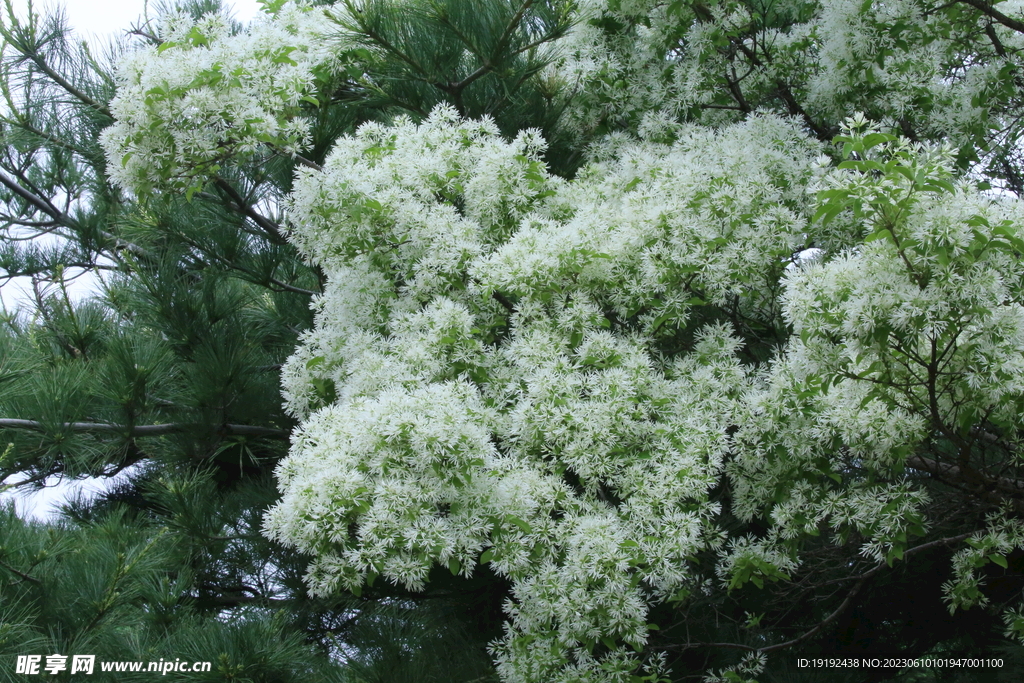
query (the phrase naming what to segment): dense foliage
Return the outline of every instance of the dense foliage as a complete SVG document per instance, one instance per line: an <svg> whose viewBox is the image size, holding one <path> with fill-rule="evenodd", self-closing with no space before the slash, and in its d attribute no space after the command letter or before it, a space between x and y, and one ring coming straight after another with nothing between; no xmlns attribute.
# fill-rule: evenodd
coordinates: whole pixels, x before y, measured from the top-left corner
<svg viewBox="0 0 1024 683"><path fill-rule="evenodd" d="M39 294L39 319L12 332L9 469L34 475L110 473L133 462L207 482L208 499L230 501L276 474L278 491L251 546L274 577L255 595L266 606L279 585L322 621L382 604L410 606L442 600L483 639L503 681L795 680L792 653L1000 654L1010 668L978 675L1015 678L1024 631L1024 482L1019 453L1024 403L1024 220L1020 112L1024 20L1017 2L655 2L651 0L345 0L334 4L265 2L266 16L244 28L200 7L166 13L119 62L116 78L75 86L48 65L43 35L18 43L19 24L6 29L23 87L57 90L47 107L23 107L40 96L10 97L11 158L4 164L12 227L58 229L74 241L76 265L112 269L103 300L82 306ZM10 248L7 271L60 278L66 257ZM59 143L68 106L103 134ZM214 562L222 527L247 516L236 505L205 538ZM323 646L329 627L300 625L292 613L289 625ZM950 680L961 671L904 671L906 680ZM267 382L280 366L285 405L279 409ZM136 482L142 500L156 500L156 474ZM896 671L850 672L851 680L880 679ZM287 457L274 439L293 429ZM148 515L162 521L167 508L148 502Z"/></svg>
<svg viewBox="0 0 1024 683"><path fill-rule="evenodd" d="M272 468L285 454L293 421L281 410L279 368L313 318L307 304L320 276L298 260L273 221L251 208L291 179L291 162L273 158L231 169L219 185L186 200L174 195L142 204L111 185L98 137L113 121L107 106L115 93L114 68L127 48L115 47L109 55L92 54L74 40L60 16L22 18L4 16L6 106L2 122L3 243L0 258L6 279L21 276L37 300L19 314L4 312L0 336L0 445L0 491L61 483L85 475L117 481L103 497L73 501L50 522L20 520L9 510L0 513L0 680L28 680L14 674L17 655L92 654L100 661L156 661L162 658L212 662L211 673L180 677L206 681L384 681L469 680L488 674L487 653L463 613L481 613L474 595L433 596L426 611L411 601L358 604L349 596L312 600L302 584L308 561L260 534L263 514L276 497ZM101 672L97 663L93 680L152 680L150 673ZM208 4L190 8L197 17L215 8ZM80 284L94 273L89 297ZM72 680L67 670L53 680Z"/></svg>

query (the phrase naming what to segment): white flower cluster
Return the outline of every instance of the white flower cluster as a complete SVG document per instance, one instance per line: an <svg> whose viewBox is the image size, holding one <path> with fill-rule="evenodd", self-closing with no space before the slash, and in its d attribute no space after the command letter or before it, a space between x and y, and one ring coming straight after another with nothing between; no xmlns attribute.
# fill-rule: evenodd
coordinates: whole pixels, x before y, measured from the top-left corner
<svg viewBox="0 0 1024 683"><path fill-rule="evenodd" d="M984 27L964 21L951 23L942 12L928 12L918 0L802 2L779 0L768 11L740 3L670 3L647 0L589 0L581 4L580 20L561 45L561 58L551 72L580 91L567 112L570 125L580 131L601 130L602 126L629 125L634 129L651 116L686 117L713 126L737 120L737 113L756 109L788 87L792 99L786 110L795 113L794 103L814 121L837 121L853 110L864 109L890 124L911 120L919 133L946 137L958 146L972 143L988 133L990 110L985 103L988 95L1006 88L1006 72L1013 60L1004 54L1018 48L1023 40L1018 33L993 22L986 22L1004 52L965 61L961 46ZM781 27L775 23L779 17L788 17Z"/></svg>
<svg viewBox="0 0 1024 683"><path fill-rule="evenodd" d="M239 33L232 33L228 19L223 14L208 14L196 22L180 11L163 15L158 33L161 44L130 53L118 70L118 94L109 106L117 122L102 133L102 142L110 162L109 171L115 183L142 195L156 188L190 188L202 183L229 156L253 151L268 143L282 150L294 152L301 148L307 137L307 124L299 115L299 103L311 91L317 67L323 69L332 62L332 46L322 38L330 25L323 10L288 2L274 18L263 17Z"/></svg>
<svg viewBox="0 0 1024 683"><path fill-rule="evenodd" d="M869 129L848 131L847 142L858 150L858 157L820 180L821 215L846 212L846 224L859 226L866 238L857 248L792 269L785 278L784 313L795 331L786 348L760 376L742 402L733 439L735 458L727 465L737 512L744 519L771 517L770 540L794 552L801 537L816 536L828 525L841 543L855 533L865 540L861 553L880 562L901 559L909 539L925 534L928 523L924 511L930 497L903 475L908 468L933 472L937 465L915 455L935 439L946 439L967 458L981 420L1011 434L1022 426L1021 399L1024 394L1024 312L1018 260L1024 244L1017 236L1021 218L1017 202L987 200L967 185L952 185L949 153L927 151ZM1020 543L1004 533L1010 522L994 520L984 542L956 555L957 579L944 588L953 608L981 600L975 568L996 548L1002 553ZM763 564L783 572L786 562L767 557ZM855 129L867 126L861 118L847 121Z"/></svg>
<svg viewBox="0 0 1024 683"><path fill-rule="evenodd" d="M985 532L972 535L966 542L968 547L957 552L953 558L954 577L943 584L944 599L949 605L950 612L988 603L989 599L980 591L984 580L977 573L978 569L992 563L1004 568L1008 567L1007 554L1024 547L1024 524L1012 514L1011 510L1005 506L988 516ZM1006 636L1019 639L1024 637L1024 624L1020 620L1024 614L1024 606L1018 605L1006 611L1003 616L1007 629Z"/></svg>
<svg viewBox="0 0 1024 683"><path fill-rule="evenodd" d="M290 206L293 240L331 277L312 330L283 373L290 409L305 422L280 473L284 498L267 519L267 533L317 557L309 581L317 591L356 590L379 577L417 590L437 563L467 576L482 561L513 581L506 638L493 649L505 681L613 680L639 665L631 650L645 643L647 606L700 585L689 559L700 549L720 549L719 579L730 588L787 579L799 566L800 540L827 532L840 544L859 537L864 557L892 563L927 529L927 494L900 476L936 421L968 430L979 413L1009 426L1019 420L1024 319L1015 291L1015 206L983 201L968 188L949 184L948 153L930 153L878 133L860 161L888 171L864 174L855 165L816 176L811 161L818 149L781 120L760 117L717 133L676 126L673 144L612 138L593 150L592 161L572 182L550 177L539 159L544 143L531 131L505 142L489 122L467 122L441 107L422 124L368 125L338 143L323 172L302 171ZM770 316L782 286L782 311L797 333L771 364L752 375L735 359L739 344L726 325L704 325L685 352L662 357L657 344L705 305ZM803 262L793 255L828 226L809 225L801 211L817 188L823 212L870 237L860 248ZM734 513L771 520L769 534L724 542L708 495L725 468L733 493ZM948 373L938 392L930 372Z"/></svg>
<svg viewBox="0 0 1024 683"><path fill-rule="evenodd" d="M747 652L738 664L730 668L708 673L703 679L703 683L757 683L757 679L751 677L761 674L767 664L767 655L760 652Z"/></svg>
<svg viewBox="0 0 1024 683"><path fill-rule="evenodd" d="M378 578L419 590L436 564L468 576L479 561L512 580L507 636L493 650L504 681L618 680L639 666L634 650L647 642L647 607L702 582L689 568L696 553L723 543L711 520L719 511L708 495L719 480L729 442L725 434L747 376L736 358L739 343L725 324L705 325L692 341L690 352L667 360L657 349L658 340L685 325L695 306L732 301L756 310L801 245L807 219L800 213L817 148L785 121L762 117L719 133L692 128L680 130L676 144L612 140L574 182L551 177L540 159L544 141L531 131L505 142L491 123L462 120L441 106L423 124L369 125L338 141L322 172L302 171L290 203L291 238L331 280L317 305L316 325L283 371L289 410L305 420L279 473L283 498L266 519L267 534L316 557L309 579L313 590L356 589Z"/></svg>

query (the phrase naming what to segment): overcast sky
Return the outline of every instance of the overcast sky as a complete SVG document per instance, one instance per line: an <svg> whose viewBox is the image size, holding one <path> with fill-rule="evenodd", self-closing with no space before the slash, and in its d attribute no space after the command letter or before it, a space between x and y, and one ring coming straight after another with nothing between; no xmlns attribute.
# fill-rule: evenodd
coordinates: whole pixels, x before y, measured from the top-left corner
<svg viewBox="0 0 1024 683"><path fill-rule="evenodd" d="M51 7L61 5L65 7L71 25L85 38L95 35L101 36L127 29L144 13L146 2L142 0L67 0L63 2L52 0L36 0L35 7ZM225 0L224 4L233 7L235 19L244 22L251 20L260 10L257 0ZM27 7L28 0L16 0L16 6ZM150 17L154 14L153 6L157 3L151 1Z"/></svg>

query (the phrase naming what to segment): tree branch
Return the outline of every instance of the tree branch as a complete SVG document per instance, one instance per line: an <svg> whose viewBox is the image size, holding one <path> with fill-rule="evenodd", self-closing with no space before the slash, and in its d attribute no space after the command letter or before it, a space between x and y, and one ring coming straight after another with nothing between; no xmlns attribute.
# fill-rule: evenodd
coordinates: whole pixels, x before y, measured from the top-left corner
<svg viewBox="0 0 1024 683"><path fill-rule="evenodd" d="M1019 33L1024 33L1024 22L1010 17L1000 12L992 6L982 0L959 0L959 2L969 5L977 9L984 14L999 23Z"/></svg>
<svg viewBox="0 0 1024 683"><path fill-rule="evenodd" d="M0 171L0 182L15 194L44 213L63 223L66 219L65 215L61 212L48 201L43 198L36 195Z"/></svg>
<svg viewBox="0 0 1024 683"><path fill-rule="evenodd" d="M873 568L859 575L845 578L856 582L839 606L814 627L797 637L784 642L760 648L740 643L717 642L713 643L689 643L671 648L683 650L699 647L714 647L738 649L754 652L766 653L791 647L806 641L812 638L837 619L850 607L854 599L867 581L876 574L888 566L886 562L881 562ZM942 545L947 545L967 539L979 531L972 531L960 535L938 539L912 548L904 552L904 559L909 556Z"/></svg>
<svg viewBox="0 0 1024 683"><path fill-rule="evenodd" d="M515 307L513 303L503 294L497 291L492 292L492 297L497 301L507 310L511 313L515 313Z"/></svg>
<svg viewBox="0 0 1024 683"><path fill-rule="evenodd" d="M134 426L103 423L73 422L61 424L62 428L77 432L112 433L125 434L133 438L159 436L196 430L196 425L174 423ZM286 439L290 437L290 430L248 425L225 424L217 427L216 431L225 435L260 437ZM44 432L48 425L34 420L0 418L0 428L13 429L25 429Z"/></svg>
<svg viewBox="0 0 1024 683"><path fill-rule="evenodd" d="M196 599L201 602L216 605L220 607L231 607L243 605L283 606L296 603L294 599L286 598L275 598L259 596L252 596L240 595L228 596L207 596Z"/></svg>
<svg viewBox="0 0 1024 683"><path fill-rule="evenodd" d="M510 20L499 39L490 55L483 59L483 64L471 74L457 83L441 88L458 98L463 90L474 81L492 71L494 63L499 57L529 8L533 5L534 0L525 0L516 13ZM516 55L546 42L549 38L545 37L516 51ZM456 32L456 27L449 24L450 28Z"/></svg>
<svg viewBox="0 0 1024 683"><path fill-rule="evenodd" d="M40 54L34 50L27 50L18 42L12 44L23 56L34 64L54 82L71 95L84 104L109 118L114 118L106 106L92 98L77 88L50 67Z"/></svg>
<svg viewBox="0 0 1024 683"><path fill-rule="evenodd" d="M20 571L8 564L4 561L0 559L0 566L23 579L23 580L28 581L36 585L42 585L41 581L35 577Z"/></svg>
<svg viewBox="0 0 1024 683"><path fill-rule="evenodd" d="M319 292L298 287L279 280L270 276L268 280L271 284L277 286L282 290L305 295L310 296L315 296L319 294Z"/></svg>
<svg viewBox="0 0 1024 683"><path fill-rule="evenodd" d="M320 165L313 161L302 156L298 154L292 154L291 156L297 161L301 164L314 170L322 172L325 169Z"/></svg>
<svg viewBox="0 0 1024 683"><path fill-rule="evenodd" d="M218 177L214 184L230 197L234 204L234 208L248 217L267 233L277 244L287 244L287 241L282 234L279 225L258 213L231 184L222 178Z"/></svg>
<svg viewBox="0 0 1024 683"><path fill-rule="evenodd" d="M985 483L993 486L999 490L1006 493L1020 495L1024 494L1024 481L1007 477L994 477L973 469L969 472L965 472L960 466L941 462L921 456L909 456L906 462L908 466L939 476L944 476L975 485L978 477Z"/></svg>
<svg viewBox="0 0 1024 683"><path fill-rule="evenodd" d="M76 222L44 198L40 197L24 187L0 171L0 183L6 187L13 193L66 227L73 230L79 229ZM96 230L105 239L110 240L117 248L126 250L136 255L151 260L150 254L144 248L124 240L104 230Z"/></svg>

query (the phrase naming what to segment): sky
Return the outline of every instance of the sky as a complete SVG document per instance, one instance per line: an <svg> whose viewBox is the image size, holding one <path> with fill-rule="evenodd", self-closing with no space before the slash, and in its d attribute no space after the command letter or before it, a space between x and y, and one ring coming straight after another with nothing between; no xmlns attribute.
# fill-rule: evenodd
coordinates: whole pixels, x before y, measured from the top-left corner
<svg viewBox="0 0 1024 683"><path fill-rule="evenodd" d="M49 7L61 5L65 7L70 23L83 38L106 35L127 29L144 14L146 2L142 0L66 0L59 2L52 0L36 1L36 6ZM258 14L260 8L256 0L225 0L224 4L233 8L235 19L246 23ZM154 15L156 2L150 1L150 16ZM27 0L16 0L16 5L27 6Z"/></svg>
<svg viewBox="0 0 1024 683"><path fill-rule="evenodd" d="M64 6L69 23L80 37L98 46L106 43L108 38L118 35L132 26L143 23L139 20L146 11L146 0L66 0L62 2L51 0L36 0L33 4L37 12L51 7ZM12 496L21 514L36 518L43 519L49 516L54 504L61 502L78 491L89 492L99 490L111 482L87 480L76 482L68 481L48 483L53 485L29 496L20 494ZM257 0L224 0L224 5L232 7L234 19L245 23L256 17L260 9ZM10 309L20 300L24 300L23 283L9 282L0 286L0 301ZM24 15L29 4L28 0L14 0L15 10ZM0 501L11 496L0 491ZM150 17L154 15L155 3L151 2Z"/></svg>

